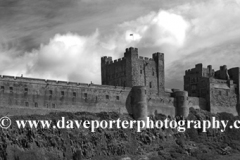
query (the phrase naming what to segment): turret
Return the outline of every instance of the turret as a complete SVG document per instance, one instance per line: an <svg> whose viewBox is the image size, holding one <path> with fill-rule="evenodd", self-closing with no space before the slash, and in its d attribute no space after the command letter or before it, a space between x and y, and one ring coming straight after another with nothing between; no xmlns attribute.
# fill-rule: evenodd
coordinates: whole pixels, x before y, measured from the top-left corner
<svg viewBox="0 0 240 160"><path fill-rule="evenodd" d="M133 104L132 108L133 114L133 118L137 120L146 120L148 115L147 99L146 92L146 87L142 86L134 86L132 89L132 99L130 100L134 101L131 103Z"/></svg>
<svg viewBox="0 0 240 160"><path fill-rule="evenodd" d="M103 56L105 57L101 57L101 66L108 64L110 64L112 61L112 57L111 57Z"/></svg>
<svg viewBox="0 0 240 160"><path fill-rule="evenodd" d="M132 56L137 57L138 57L138 49L137 48L129 47L131 48L126 48L126 50L124 54L124 57L134 57Z"/></svg>
<svg viewBox="0 0 240 160"><path fill-rule="evenodd" d="M186 91L175 91L174 94L175 101L176 113L175 112L176 116L181 116L185 118L187 117L189 113L188 100L188 92Z"/></svg>
<svg viewBox="0 0 240 160"><path fill-rule="evenodd" d="M152 57L156 64L157 76L157 82L158 94L161 94L165 92L165 80L164 65L164 54L162 53L156 52L158 53L154 53L152 56Z"/></svg>

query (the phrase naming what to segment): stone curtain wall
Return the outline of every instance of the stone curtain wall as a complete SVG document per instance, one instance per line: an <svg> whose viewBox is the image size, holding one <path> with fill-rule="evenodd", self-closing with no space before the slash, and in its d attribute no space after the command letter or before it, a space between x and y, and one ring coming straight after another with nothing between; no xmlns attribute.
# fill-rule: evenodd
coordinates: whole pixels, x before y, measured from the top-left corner
<svg viewBox="0 0 240 160"><path fill-rule="evenodd" d="M38 79L27 78L23 77L0 76L0 110L3 115L4 113L11 114L45 114L54 111L63 111L78 112L82 111L91 112L110 112L127 113L131 114L132 105L131 88L127 87L120 87L101 85L79 83ZM155 93L146 93L148 108L148 114L153 115L159 113L175 117L175 109L174 98L167 94L164 96L160 96ZM192 105L196 107L202 108L203 103L195 98L196 99L193 103L189 104L190 108Z"/></svg>
<svg viewBox="0 0 240 160"><path fill-rule="evenodd" d="M233 84L229 86L222 80L217 80L215 79L210 85L211 90L210 91L210 102L211 110L209 110L213 113L226 112L231 113L234 115L238 115L237 110L237 95L235 91L236 86Z"/></svg>
<svg viewBox="0 0 240 160"><path fill-rule="evenodd" d="M207 110L206 104L206 100L204 98L194 97L188 97L188 104L191 109L191 107L197 109Z"/></svg>
<svg viewBox="0 0 240 160"><path fill-rule="evenodd" d="M175 115L175 109L174 102L174 98L172 97L152 95L150 97L149 95L147 99L148 103L148 107L149 113L150 115L154 115L158 113L158 114L160 113L166 115L168 115L174 117Z"/></svg>
<svg viewBox="0 0 240 160"><path fill-rule="evenodd" d="M15 107L36 108L57 109L61 109L73 111L88 111L92 112L107 111L111 111L126 112L126 100L131 88L123 87L106 86L100 85L88 84L57 81L46 80L40 79L34 79L18 77L4 76L0 78L1 93L0 91L0 107Z"/></svg>

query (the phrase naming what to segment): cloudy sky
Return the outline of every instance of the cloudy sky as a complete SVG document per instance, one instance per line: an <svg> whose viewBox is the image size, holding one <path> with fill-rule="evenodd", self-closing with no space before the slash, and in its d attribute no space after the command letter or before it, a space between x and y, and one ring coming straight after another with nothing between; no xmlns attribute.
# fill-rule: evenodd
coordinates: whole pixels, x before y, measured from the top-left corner
<svg viewBox="0 0 240 160"><path fill-rule="evenodd" d="M91 82L100 84L100 57L105 56L111 56L115 59L123 56L125 48L132 46L139 48L139 55L150 57L155 52L161 52L165 53L165 68L166 84L168 88L182 88L183 84L183 77L185 70L194 67L196 63L201 63L205 66L212 64L214 69L217 70L221 64L230 67L240 66L240 0L160 0L67 0L0 0L0 74L5 75L20 76L22 73L24 76L48 79L65 80L83 82L87 83ZM134 33L134 40L129 34Z"/></svg>

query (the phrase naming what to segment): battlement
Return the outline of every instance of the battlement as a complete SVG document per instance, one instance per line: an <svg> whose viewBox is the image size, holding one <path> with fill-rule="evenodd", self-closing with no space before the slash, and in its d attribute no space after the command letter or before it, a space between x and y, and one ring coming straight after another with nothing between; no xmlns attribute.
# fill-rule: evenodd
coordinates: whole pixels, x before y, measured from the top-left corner
<svg viewBox="0 0 240 160"><path fill-rule="evenodd" d="M200 64L196 64L195 66L196 67L191 69L185 70L185 76L197 75L201 77L213 77L214 75L214 70L213 70L211 65L208 65L207 68L203 68L203 67L202 63L198 63Z"/></svg>
<svg viewBox="0 0 240 160"><path fill-rule="evenodd" d="M151 58L140 56L139 55L138 59L148 61L153 61L153 59Z"/></svg>
<svg viewBox="0 0 240 160"><path fill-rule="evenodd" d="M138 48L129 47L131 48L126 48L124 55L124 57L133 56L139 57L138 56Z"/></svg>
<svg viewBox="0 0 240 160"><path fill-rule="evenodd" d="M220 70L223 71L223 70L227 70L227 66L225 65L221 66L220 65Z"/></svg>
<svg viewBox="0 0 240 160"><path fill-rule="evenodd" d="M90 83L91 84L83 83L74 82L64 81L60 81L44 79L40 79L36 78L37 79L26 77L17 77L5 75L0 75L0 81L16 81L28 83L37 84L53 85L64 86L72 87L85 88L94 88L101 89L114 90L125 91L129 91L132 89L129 87L117 86L105 85L101 85Z"/></svg>
<svg viewBox="0 0 240 160"><path fill-rule="evenodd" d="M121 63L127 59L124 57L123 58L119 58L117 59L112 61L112 59L108 61L103 61L105 62L101 64L103 65L107 65L114 64ZM102 56L102 58L103 58L103 57ZM112 58L112 57L111 56L111 58Z"/></svg>
<svg viewBox="0 0 240 160"><path fill-rule="evenodd" d="M110 57L105 56L103 57L101 57L101 65L109 64L112 63L112 57L108 56Z"/></svg>
<svg viewBox="0 0 240 160"><path fill-rule="evenodd" d="M124 51L129 52L138 52L138 48L137 48L129 47L131 48L126 48L126 50Z"/></svg>
<svg viewBox="0 0 240 160"><path fill-rule="evenodd" d="M155 57L164 57L164 53L157 52L153 54L152 55L153 60Z"/></svg>

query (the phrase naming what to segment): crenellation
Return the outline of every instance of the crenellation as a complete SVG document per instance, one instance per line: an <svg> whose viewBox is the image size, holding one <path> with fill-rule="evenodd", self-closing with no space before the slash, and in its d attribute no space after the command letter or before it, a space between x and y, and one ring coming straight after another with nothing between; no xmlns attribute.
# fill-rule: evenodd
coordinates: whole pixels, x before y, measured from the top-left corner
<svg viewBox="0 0 240 160"><path fill-rule="evenodd" d="M138 50L135 48L131 47L125 50L127 51L124 54L124 62L123 60L120 66L119 63L114 63L110 66L102 67L102 83L103 85L108 84L106 85L121 86L125 86L130 87L138 85L147 86L147 90L151 91L148 93L163 93L164 91L164 58L163 53L157 53L153 54L153 58L138 56Z"/></svg>
<svg viewBox="0 0 240 160"><path fill-rule="evenodd" d="M220 65L219 70L215 71L213 70L211 65L208 65L207 68L202 68L202 64L197 64L189 73L189 69L186 73L185 71L184 82L184 90L188 91L189 95L192 96L201 97L206 99L207 100L207 104L206 109L214 113L221 112L223 111L233 113L234 115L238 114L240 110L239 101L240 97L239 96L239 83L240 85L239 76L240 78L239 68L232 68L228 70L226 65L221 66ZM196 72L197 72L201 71L200 74L192 74ZM232 109L228 109L229 106Z"/></svg>
<svg viewBox="0 0 240 160"><path fill-rule="evenodd" d="M58 81L58 85L68 85L68 82L66 81ZM47 82L47 81L46 80L46 82Z"/></svg>
<svg viewBox="0 0 240 160"><path fill-rule="evenodd" d="M165 89L164 54L159 52L153 53L151 58L138 56L138 49L132 47L127 48L123 58L119 58L115 60L108 56L101 57L101 67L102 85L92 83L85 83L28 78L29 77L17 77L0 75L0 107L9 107L14 108L21 107L25 109L42 108L49 110L68 109L75 111L88 111L92 112L109 111L114 111L131 114L133 107L141 107L141 105L134 105L140 100L144 100L144 108L140 108L139 113L143 115L143 119L147 114L152 115L159 113L174 116L178 115L186 117L190 107L201 109L208 110L214 113L221 111L232 113L238 113L240 110L239 96L240 90L240 71L239 67L228 70L226 65L221 66L219 70L215 72L209 64L205 69L201 63L195 65L195 68L185 70L184 81L184 92L177 89ZM138 113L138 108L135 108L134 112Z"/></svg>

